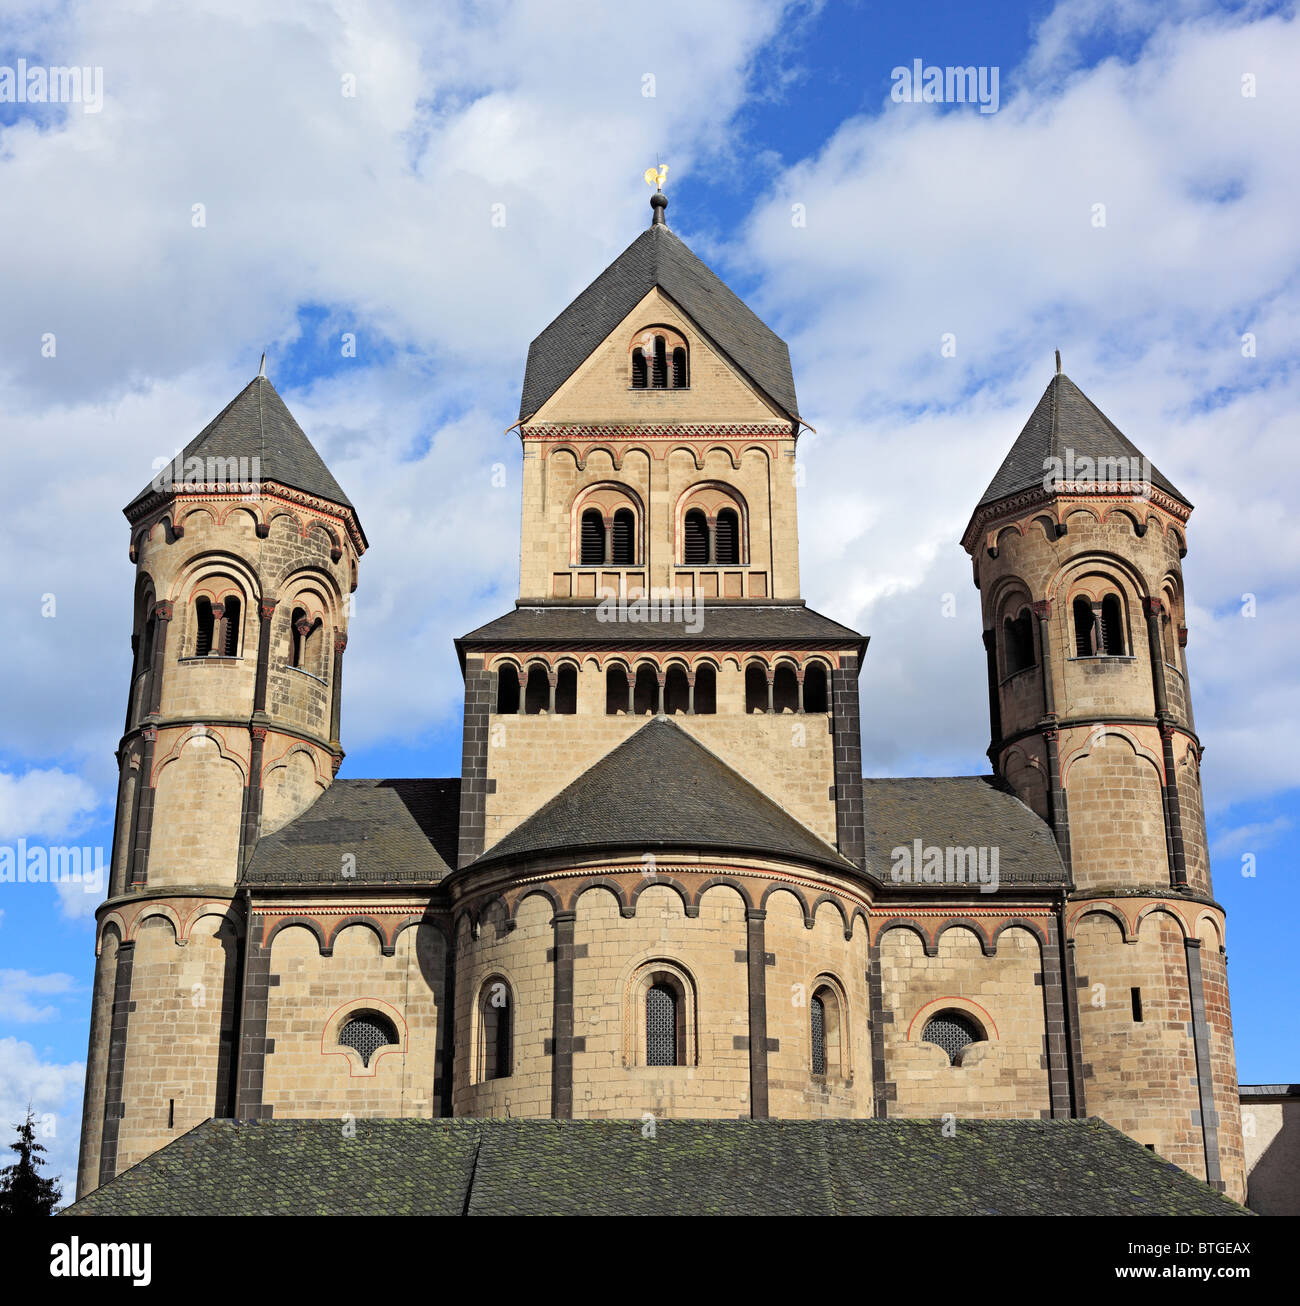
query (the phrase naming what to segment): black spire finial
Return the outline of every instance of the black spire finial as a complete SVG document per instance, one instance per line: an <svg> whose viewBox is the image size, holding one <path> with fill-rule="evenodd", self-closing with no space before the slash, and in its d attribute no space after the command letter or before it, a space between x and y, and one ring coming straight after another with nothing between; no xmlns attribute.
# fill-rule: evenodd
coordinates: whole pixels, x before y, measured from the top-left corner
<svg viewBox="0 0 1300 1306"><path fill-rule="evenodd" d="M1059 348L1055 352L1056 373L1059 375L1062 370L1061 354Z"/></svg>
<svg viewBox="0 0 1300 1306"><path fill-rule="evenodd" d="M653 213L651 225L667 225L664 213L668 203L667 196L660 191L656 191L649 197Z"/></svg>

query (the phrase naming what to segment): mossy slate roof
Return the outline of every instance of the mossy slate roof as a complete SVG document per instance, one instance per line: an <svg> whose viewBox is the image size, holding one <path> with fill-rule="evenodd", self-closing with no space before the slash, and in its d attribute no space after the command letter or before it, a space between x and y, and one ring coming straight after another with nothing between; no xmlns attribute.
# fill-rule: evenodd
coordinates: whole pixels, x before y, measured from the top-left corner
<svg viewBox="0 0 1300 1306"><path fill-rule="evenodd" d="M1025 1121L958 1121L950 1138L937 1120L657 1121L651 1138L641 1121L360 1120L351 1139L333 1119L203 1123L67 1209L71 1215L932 1215L1247 1215L1247 1211L1099 1120Z"/></svg>
<svg viewBox="0 0 1300 1306"><path fill-rule="evenodd" d="M459 779L349 779L335 781L305 812L275 832L259 839L243 879L250 884L437 883L455 866L458 832L460 783ZM344 855L352 855L348 878L344 878Z"/></svg>

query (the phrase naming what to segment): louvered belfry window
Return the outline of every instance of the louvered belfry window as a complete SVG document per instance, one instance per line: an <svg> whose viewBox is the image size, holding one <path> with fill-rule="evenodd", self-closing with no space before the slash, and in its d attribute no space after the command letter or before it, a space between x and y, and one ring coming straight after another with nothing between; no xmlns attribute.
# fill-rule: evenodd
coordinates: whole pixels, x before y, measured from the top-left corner
<svg viewBox="0 0 1300 1306"><path fill-rule="evenodd" d="M820 996L816 995L811 999L810 1010L812 1051L811 1066L813 1076L824 1076L826 1072L826 1023L825 1003Z"/></svg>
<svg viewBox="0 0 1300 1306"><path fill-rule="evenodd" d="M739 536L739 521L737 513L731 509L723 509L717 514L716 529L716 562L720 565L738 565L740 561Z"/></svg>
<svg viewBox="0 0 1300 1306"><path fill-rule="evenodd" d="M227 597L223 605L223 644L222 653L229 658L237 655L241 620L241 606L239 598Z"/></svg>
<svg viewBox="0 0 1300 1306"><path fill-rule="evenodd" d="M1101 610L1101 624L1103 651L1110 656L1122 656L1125 652L1122 612L1119 597L1114 594L1107 594L1103 600Z"/></svg>
<svg viewBox="0 0 1300 1306"><path fill-rule="evenodd" d="M686 388L688 384L687 357L686 348L678 347L672 351L672 386L677 389Z"/></svg>
<svg viewBox="0 0 1300 1306"><path fill-rule="evenodd" d="M700 509L693 509L686 512L684 525L683 563L688 566L707 566L709 561L709 534L705 515Z"/></svg>
<svg viewBox="0 0 1300 1306"><path fill-rule="evenodd" d="M646 1063L650 1066L669 1066L678 1064L678 994L670 985L659 983L648 988L646 995Z"/></svg>
<svg viewBox="0 0 1300 1306"><path fill-rule="evenodd" d="M371 1059L378 1050L386 1046L395 1046L399 1042L395 1026L385 1017L375 1012L366 1011L355 1013L347 1020L339 1034L339 1044L353 1048L361 1057L364 1066L368 1066Z"/></svg>
<svg viewBox="0 0 1300 1306"><path fill-rule="evenodd" d="M648 369L646 355L643 348L638 347L633 350L632 357L632 388L646 388L648 383Z"/></svg>
<svg viewBox="0 0 1300 1306"><path fill-rule="evenodd" d="M635 560L635 517L630 509L623 508L616 511L613 519L611 549L611 563L616 566L631 566Z"/></svg>
<svg viewBox="0 0 1300 1306"><path fill-rule="evenodd" d="M605 561L605 526L601 512L597 509L589 509L583 512L581 520L580 559L581 565L603 565Z"/></svg>
<svg viewBox="0 0 1300 1306"><path fill-rule="evenodd" d="M199 597L195 604L196 623L195 657L207 657L212 652L214 629L214 615L211 601L205 597Z"/></svg>
<svg viewBox="0 0 1300 1306"><path fill-rule="evenodd" d="M965 1048L972 1043L983 1040L983 1035L972 1022L957 1011L944 1011L928 1020L922 1035L922 1040L940 1046L948 1056L951 1064L958 1065Z"/></svg>
<svg viewBox="0 0 1300 1306"><path fill-rule="evenodd" d="M656 336L654 340L651 384L653 388L667 388L668 378L668 368L665 337Z"/></svg>
<svg viewBox="0 0 1300 1306"><path fill-rule="evenodd" d="M1077 597L1072 606L1075 641L1075 656L1080 657L1091 657L1097 652L1095 638L1095 620L1091 603L1086 597Z"/></svg>

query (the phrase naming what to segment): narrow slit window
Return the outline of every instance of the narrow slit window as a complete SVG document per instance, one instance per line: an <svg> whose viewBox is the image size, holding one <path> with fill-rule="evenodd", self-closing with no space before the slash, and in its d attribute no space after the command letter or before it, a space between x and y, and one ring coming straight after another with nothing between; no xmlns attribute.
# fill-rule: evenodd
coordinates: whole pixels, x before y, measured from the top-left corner
<svg viewBox="0 0 1300 1306"><path fill-rule="evenodd" d="M811 1073L815 1076L826 1076L826 1015L824 999L819 994L812 996L810 1007L811 1039L812 1048L811 1061Z"/></svg>
<svg viewBox="0 0 1300 1306"><path fill-rule="evenodd" d="M1143 1023L1143 1012L1141 992L1140 987L1133 987L1130 992L1131 998L1132 1017L1135 1023Z"/></svg>

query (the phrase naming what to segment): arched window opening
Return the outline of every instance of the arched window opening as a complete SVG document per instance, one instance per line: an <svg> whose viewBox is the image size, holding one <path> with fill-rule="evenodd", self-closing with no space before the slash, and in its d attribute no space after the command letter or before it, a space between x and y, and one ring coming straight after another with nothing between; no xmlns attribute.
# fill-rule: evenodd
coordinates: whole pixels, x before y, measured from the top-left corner
<svg viewBox="0 0 1300 1306"><path fill-rule="evenodd" d="M581 518L580 563L585 566L602 565L606 562L606 533L604 519L599 509L591 508L584 511Z"/></svg>
<svg viewBox="0 0 1300 1306"><path fill-rule="evenodd" d="M651 383L653 388L667 388L667 367L666 344L665 337L656 335L654 339L653 348L652 378Z"/></svg>
<svg viewBox="0 0 1300 1306"><path fill-rule="evenodd" d="M525 690L525 715L536 715L548 711L550 702L550 684L546 669L541 664L533 664L528 671Z"/></svg>
<svg viewBox="0 0 1300 1306"><path fill-rule="evenodd" d="M922 1034L922 1040L940 1046L948 1056L951 1065L960 1067L966 1049L970 1044L986 1040L983 1032L966 1014L953 1010L948 1010L936 1014L927 1021Z"/></svg>
<svg viewBox="0 0 1300 1306"><path fill-rule="evenodd" d="M631 509L621 508L614 513L612 528L611 563L616 566L629 566L635 563L635 516Z"/></svg>
<svg viewBox="0 0 1300 1306"><path fill-rule="evenodd" d="M750 663L745 670L746 713L763 712L768 712L768 683L765 669L757 663Z"/></svg>
<svg viewBox="0 0 1300 1306"><path fill-rule="evenodd" d="M1016 618L1005 617L1003 625L1004 655L1007 675L1013 675L1035 665L1035 657L1031 613L1025 608Z"/></svg>
<svg viewBox="0 0 1300 1306"><path fill-rule="evenodd" d="M709 533L705 513L699 509L689 509L685 515L684 528L683 561L686 566L707 566L709 561Z"/></svg>
<svg viewBox="0 0 1300 1306"><path fill-rule="evenodd" d="M794 668L788 663L781 663L776 668L773 685L773 710L777 713L789 712L793 713L798 711L799 702L797 677Z"/></svg>
<svg viewBox="0 0 1300 1306"><path fill-rule="evenodd" d="M504 663L498 668L497 679L497 697L496 710L498 714L517 714L520 706L521 690L519 671L513 664Z"/></svg>
<svg viewBox="0 0 1300 1306"><path fill-rule="evenodd" d="M1074 628L1075 656L1080 657L1093 656L1096 652L1096 625L1091 601L1082 595L1074 599L1072 607Z"/></svg>
<svg viewBox="0 0 1300 1306"><path fill-rule="evenodd" d="M502 978L493 978L485 982L481 993L480 1004L482 1079L486 1081L507 1078L512 1074L512 1014L510 989Z"/></svg>
<svg viewBox="0 0 1300 1306"><path fill-rule="evenodd" d="M292 610L290 621L291 650L290 665L295 668L302 668L304 664L304 657L306 633L306 614L305 609L299 607Z"/></svg>
<svg viewBox="0 0 1300 1306"><path fill-rule="evenodd" d="M606 672L606 699L605 710L607 715L616 715L620 713L629 713L632 707L629 682L626 670L620 665L611 665Z"/></svg>
<svg viewBox="0 0 1300 1306"><path fill-rule="evenodd" d="M712 665L705 663L697 667L695 673L694 710L697 715L716 715L716 671Z"/></svg>
<svg viewBox="0 0 1300 1306"><path fill-rule="evenodd" d="M1126 642L1124 636L1124 623L1120 600L1117 594L1108 594L1102 599L1101 612L1102 650L1107 656L1123 656L1126 651Z"/></svg>
<svg viewBox="0 0 1300 1306"><path fill-rule="evenodd" d="M819 992L813 996L810 1003L811 1043L812 1048L811 1061L811 1073L816 1077L826 1076L825 1004Z"/></svg>
<svg viewBox="0 0 1300 1306"><path fill-rule="evenodd" d="M223 605L221 652L228 657L237 656L239 647L239 637L241 629L241 603L237 597L230 596L225 599Z"/></svg>
<svg viewBox="0 0 1300 1306"><path fill-rule="evenodd" d="M648 380L648 368L646 354L642 347L638 346L632 351L632 388L640 389L647 388Z"/></svg>
<svg viewBox="0 0 1300 1306"><path fill-rule="evenodd" d="M382 1014L372 1011L353 1012L340 1031L338 1039L339 1045L353 1048L360 1055L363 1066L368 1067L372 1058L381 1048L400 1045L396 1028L392 1021Z"/></svg>
<svg viewBox="0 0 1300 1306"><path fill-rule="evenodd" d="M557 714L566 715L577 714L577 672L575 666L565 663L558 668L555 696L555 710Z"/></svg>
<svg viewBox="0 0 1300 1306"><path fill-rule="evenodd" d="M819 661L806 665L804 682L804 711L811 713L824 713L829 711L829 695L826 668Z"/></svg>
<svg viewBox="0 0 1300 1306"><path fill-rule="evenodd" d="M687 350L682 347L676 347L672 353L672 382L673 388L686 388L688 384L687 361Z"/></svg>
<svg viewBox="0 0 1300 1306"><path fill-rule="evenodd" d="M151 613L146 623L139 667L140 673L147 673L151 670L156 630L156 617Z"/></svg>
<svg viewBox="0 0 1300 1306"><path fill-rule="evenodd" d="M1173 614L1174 608L1170 598L1167 594L1164 601L1164 610L1161 617L1161 630L1165 661L1176 668L1178 664L1177 645L1174 633Z"/></svg>
<svg viewBox="0 0 1300 1306"><path fill-rule="evenodd" d="M638 716L656 713L658 709L659 692L657 674L654 668L648 664L641 664L636 671L633 702L633 713Z"/></svg>
<svg viewBox="0 0 1300 1306"><path fill-rule="evenodd" d="M674 1066L680 1064L681 1039L679 1026L682 1018L682 1002L676 989L668 983L660 981L650 986L646 993L645 1005L646 1039L646 1065L651 1066Z"/></svg>
<svg viewBox="0 0 1300 1306"><path fill-rule="evenodd" d="M725 508L718 511L715 530L716 536L716 561L718 565L736 565L740 564L739 529L739 517L734 509Z"/></svg>
<svg viewBox="0 0 1300 1306"><path fill-rule="evenodd" d="M201 596L196 600L195 608L196 622L196 634L194 652L195 657L206 657L213 651L214 629L214 615L211 601L207 597Z"/></svg>
<svg viewBox="0 0 1300 1306"><path fill-rule="evenodd" d="M664 710L666 715L686 714L689 712L690 690L686 671L684 667L675 664L669 667L666 677L664 696Z"/></svg>

